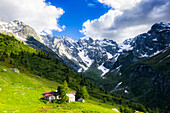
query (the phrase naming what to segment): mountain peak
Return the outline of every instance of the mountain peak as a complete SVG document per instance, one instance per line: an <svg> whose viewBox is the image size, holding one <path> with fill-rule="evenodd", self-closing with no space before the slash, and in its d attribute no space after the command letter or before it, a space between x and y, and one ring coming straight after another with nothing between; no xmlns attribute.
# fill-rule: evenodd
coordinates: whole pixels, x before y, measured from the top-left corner
<svg viewBox="0 0 170 113"><path fill-rule="evenodd" d="M164 30L170 30L170 23L160 22L161 23L156 23L152 26L150 31L147 32L150 33L151 33L155 31L160 32Z"/></svg>
<svg viewBox="0 0 170 113"><path fill-rule="evenodd" d="M17 20L13 20L15 21L11 21L19 25L21 25L25 26L26 24L21 21Z"/></svg>
<svg viewBox="0 0 170 113"><path fill-rule="evenodd" d="M24 24L22 21L14 20L16 21L11 21L8 23L4 21L1 19L0 22L0 32L8 34L12 34L11 33L15 36L20 40L26 41L27 39L28 38L32 36L33 37L35 37L33 38L39 41L42 42L40 35L36 33L36 31L28 25Z"/></svg>

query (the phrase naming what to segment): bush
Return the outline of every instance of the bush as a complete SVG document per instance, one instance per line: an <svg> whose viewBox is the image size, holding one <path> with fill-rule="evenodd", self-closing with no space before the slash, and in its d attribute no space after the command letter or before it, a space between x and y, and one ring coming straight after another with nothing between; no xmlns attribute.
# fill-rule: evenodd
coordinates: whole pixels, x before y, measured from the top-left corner
<svg viewBox="0 0 170 113"><path fill-rule="evenodd" d="M103 98L103 103L106 103L107 101L106 97Z"/></svg>
<svg viewBox="0 0 170 113"><path fill-rule="evenodd" d="M124 107L121 105L119 108L120 112L123 113L124 111Z"/></svg>
<svg viewBox="0 0 170 113"><path fill-rule="evenodd" d="M125 113L133 113L132 109L131 109L127 107L125 107L124 112Z"/></svg>
<svg viewBox="0 0 170 113"><path fill-rule="evenodd" d="M51 102L53 103L58 103L60 102L56 99Z"/></svg>

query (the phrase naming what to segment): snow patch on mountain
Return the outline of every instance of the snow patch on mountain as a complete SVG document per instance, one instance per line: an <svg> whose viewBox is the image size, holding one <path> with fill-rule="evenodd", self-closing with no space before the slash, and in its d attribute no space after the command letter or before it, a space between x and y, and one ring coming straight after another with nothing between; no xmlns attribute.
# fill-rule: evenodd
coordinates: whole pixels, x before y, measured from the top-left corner
<svg viewBox="0 0 170 113"><path fill-rule="evenodd" d="M116 53L113 57L114 59L114 61L115 63L120 55L120 53Z"/></svg>
<svg viewBox="0 0 170 113"><path fill-rule="evenodd" d="M120 48L118 52L122 52L124 50L128 51L133 49L134 48L130 45L121 44L119 47L120 47Z"/></svg>
<svg viewBox="0 0 170 113"><path fill-rule="evenodd" d="M108 52L106 52L106 53L108 57L108 59L114 58L113 57L113 55Z"/></svg>
<svg viewBox="0 0 170 113"><path fill-rule="evenodd" d="M111 93L116 91L116 90L122 83L123 82L119 82L114 89L114 90L111 91Z"/></svg>
<svg viewBox="0 0 170 113"><path fill-rule="evenodd" d="M110 70L103 66L104 64L104 63L97 68L103 72L100 77L103 77L106 73L110 72L108 71Z"/></svg>
<svg viewBox="0 0 170 113"><path fill-rule="evenodd" d="M147 54L147 53L143 54L140 54L139 58L148 57L149 57Z"/></svg>
<svg viewBox="0 0 170 113"><path fill-rule="evenodd" d="M11 35L16 32L16 28L12 30L13 27L17 27L17 24L11 21L12 22L7 23L2 20L0 20L0 33L4 33L10 35ZM15 34L15 37L19 40L23 41L27 41L28 40L19 36L17 35L19 34ZM12 34L9 34L10 33Z"/></svg>
<svg viewBox="0 0 170 113"><path fill-rule="evenodd" d="M92 66L91 65L94 61L95 60L91 60L88 56L89 55L86 55L84 50L81 50L81 52L80 50L78 54L83 61L87 66L88 67Z"/></svg>
<svg viewBox="0 0 170 113"><path fill-rule="evenodd" d="M162 22L160 23L162 27L170 27L170 24L168 23Z"/></svg>
<svg viewBox="0 0 170 113"><path fill-rule="evenodd" d="M88 70L88 67L83 66L85 65L80 64L79 63L80 67L83 67L79 69L78 72L82 72Z"/></svg>
<svg viewBox="0 0 170 113"><path fill-rule="evenodd" d="M158 41L156 37L155 39L151 40L154 41Z"/></svg>
<svg viewBox="0 0 170 113"><path fill-rule="evenodd" d="M157 51L148 57L152 57L160 53L161 52L163 51L161 50L159 50Z"/></svg>
<svg viewBox="0 0 170 113"><path fill-rule="evenodd" d="M121 67L123 66L121 65L116 68L116 70L118 70L119 73Z"/></svg>
<svg viewBox="0 0 170 113"><path fill-rule="evenodd" d="M139 58L148 57L152 57L160 53L161 52L163 51L161 50L159 50L157 51L151 55L147 55L147 53L141 54L140 54Z"/></svg>
<svg viewBox="0 0 170 113"><path fill-rule="evenodd" d="M129 93L126 89L124 92L124 93L128 94Z"/></svg>

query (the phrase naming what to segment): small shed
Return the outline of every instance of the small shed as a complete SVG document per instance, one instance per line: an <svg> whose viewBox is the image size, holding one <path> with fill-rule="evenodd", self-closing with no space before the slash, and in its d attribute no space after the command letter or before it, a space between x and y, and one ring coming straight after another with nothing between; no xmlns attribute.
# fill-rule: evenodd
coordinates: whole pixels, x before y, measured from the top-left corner
<svg viewBox="0 0 170 113"><path fill-rule="evenodd" d="M47 100L51 101L55 99L60 99L59 96L58 92L52 91L48 91L44 92L44 99Z"/></svg>
<svg viewBox="0 0 170 113"><path fill-rule="evenodd" d="M51 101L55 99L55 96L54 96L50 94L46 94L44 97L45 100L47 100Z"/></svg>
<svg viewBox="0 0 170 113"><path fill-rule="evenodd" d="M83 102L84 104L85 100L86 99L81 98L80 98L76 101Z"/></svg>

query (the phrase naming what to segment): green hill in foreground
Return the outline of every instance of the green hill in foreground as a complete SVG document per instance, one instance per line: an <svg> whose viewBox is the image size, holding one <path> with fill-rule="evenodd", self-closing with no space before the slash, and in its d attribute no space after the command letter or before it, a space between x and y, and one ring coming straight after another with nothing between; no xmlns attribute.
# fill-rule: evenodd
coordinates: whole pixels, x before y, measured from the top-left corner
<svg viewBox="0 0 170 113"><path fill-rule="evenodd" d="M0 112L50 112L67 112L71 113L78 112L84 112L82 113L89 112L95 112L108 113L112 113L116 112L112 110L113 106L95 101L93 100L88 100L84 103L77 102L62 104L54 104L52 103L46 104L39 100L43 97L42 93L48 90L56 90L59 84L56 82L51 81L40 77L31 76L25 75L27 74L17 73L12 71L8 68L0 64ZM3 71L3 69L5 69L8 71Z"/></svg>

